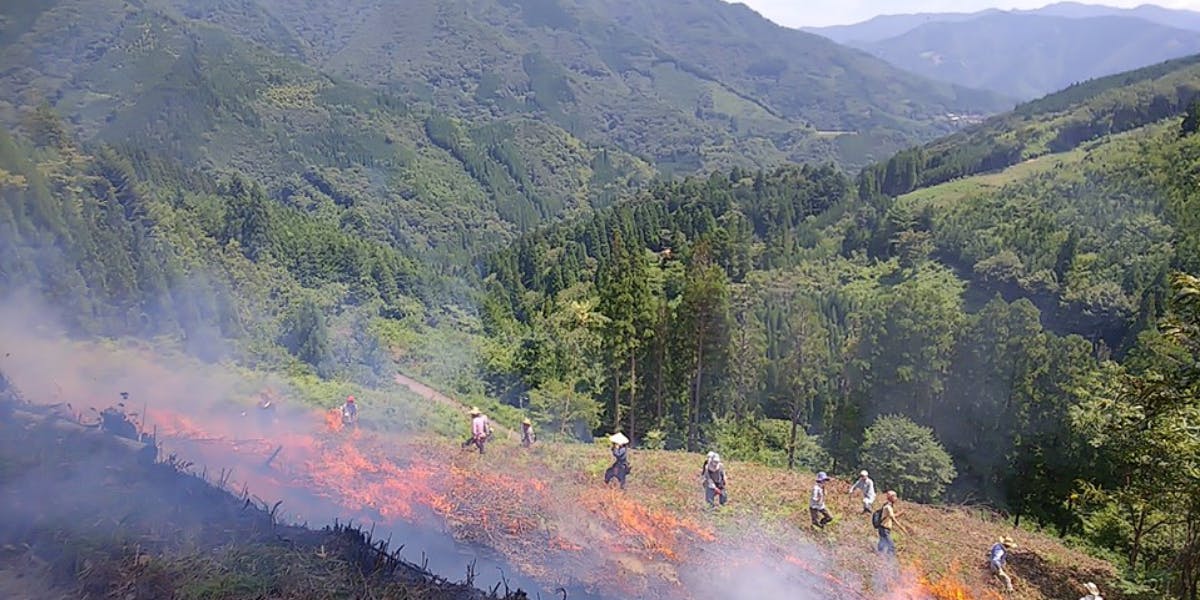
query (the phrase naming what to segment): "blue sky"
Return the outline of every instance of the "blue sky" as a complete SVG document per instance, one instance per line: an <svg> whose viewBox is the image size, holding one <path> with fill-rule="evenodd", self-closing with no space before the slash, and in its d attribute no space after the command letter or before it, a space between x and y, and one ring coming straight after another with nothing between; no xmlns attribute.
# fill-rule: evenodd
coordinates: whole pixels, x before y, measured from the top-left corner
<svg viewBox="0 0 1200 600"><path fill-rule="evenodd" d="M972 12L990 7L1005 8L1035 8L1049 4L1051 0L1019 0L1006 2L994 0L734 0L744 3L775 22L791 27L832 25L859 22L880 14L935 12ZM1147 3L1173 8L1181 8L1200 11L1200 0L1094 0L1086 3L1131 7Z"/></svg>

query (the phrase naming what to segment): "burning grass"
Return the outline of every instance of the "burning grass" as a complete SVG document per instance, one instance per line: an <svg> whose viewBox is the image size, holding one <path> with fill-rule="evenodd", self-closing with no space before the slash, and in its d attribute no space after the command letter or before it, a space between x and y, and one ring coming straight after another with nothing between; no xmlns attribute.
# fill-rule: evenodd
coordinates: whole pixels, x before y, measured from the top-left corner
<svg viewBox="0 0 1200 600"><path fill-rule="evenodd" d="M147 422L165 442L199 464L234 468L255 494L275 499L310 493L338 505L347 517L384 524L404 522L491 550L550 588L568 584L636 597L702 597L707 573L724 573L736 580L739 570L754 569L797 587L823 590L821 598L908 600L993 599L998 588L982 564L985 551L1001 535L1013 535L1022 546L1011 563L1019 600L1071 597L1083 580L1111 581L1112 567L1069 550L1052 538L1015 531L1000 520L981 520L976 511L902 504L899 512L913 534L896 534L901 564L885 562L872 552L876 539L868 520L846 496L847 484L835 481L828 490L836 520L822 532L810 530L806 505L812 475L735 462L729 464L731 503L715 512L706 511L698 479L702 456L675 452L633 451L634 470L626 492L604 487L600 476L610 459L604 447L575 444L541 444L526 451L507 438L494 441L483 456L459 449L457 439L417 431L431 409L452 411L445 401L420 401L399 391L388 394L355 391L363 406L361 427L345 429L335 411L323 411L343 399L345 390L329 388L314 410L293 394L281 394L279 417L265 418L251 408L263 379L246 384L226 375L212 378L221 384L205 387L208 377L185 376L204 370L148 368L150 386L138 370L146 352L83 357L92 377L104 369L115 370L113 389L134 389L136 398L151 397ZM76 373L45 389L58 395L51 400L69 400L81 380L90 394L92 381ZM396 423L411 416L400 431L383 431L384 423ZM726 600L740 596L723 589L709 596ZM292 501L291 511L298 516L306 508ZM189 404L169 401L176 396L189 399Z"/></svg>
<svg viewBox="0 0 1200 600"><path fill-rule="evenodd" d="M385 544L376 544L360 530L338 526L319 531L280 524L276 512L278 504L268 507L247 495L235 496L186 471L186 462L149 463L128 444L103 433L72 427L54 419L32 420L11 412L0 423L0 465L4 465L0 489L0 573L18 571L29 579L4 576L0 588L13 593L5 597L48 598L56 587L64 597L101 597L133 600L170 598L287 599L368 597L405 599L454 600L527 597L522 593L484 593L465 584L451 584L389 553Z"/></svg>

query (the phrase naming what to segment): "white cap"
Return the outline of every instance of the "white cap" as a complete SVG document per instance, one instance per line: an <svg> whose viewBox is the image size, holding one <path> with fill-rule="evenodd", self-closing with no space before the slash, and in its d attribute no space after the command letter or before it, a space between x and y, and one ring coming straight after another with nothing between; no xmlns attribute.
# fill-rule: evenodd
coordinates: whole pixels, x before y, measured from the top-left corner
<svg viewBox="0 0 1200 600"><path fill-rule="evenodd" d="M860 471L860 477L868 477L868 472L867 470L864 470Z"/></svg>

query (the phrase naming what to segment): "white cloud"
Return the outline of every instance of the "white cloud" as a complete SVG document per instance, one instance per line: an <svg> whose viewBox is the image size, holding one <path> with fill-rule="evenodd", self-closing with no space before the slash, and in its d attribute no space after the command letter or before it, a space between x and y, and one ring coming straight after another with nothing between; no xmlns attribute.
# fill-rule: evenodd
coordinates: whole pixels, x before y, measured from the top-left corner
<svg viewBox="0 0 1200 600"><path fill-rule="evenodd" d="M859 22L881 14L919 13L926 12L972 12L992 7L1008 9L1016 8L1029 9L1047 5L1047 0L990 1L986 0L739 0L773 21L789 27L818 26ZM1200 0L1159 0L1155 5L1200 11ZM1133 7L1147 3L1146 0L1107 0L1099 3L1111 6Z"/></svg>

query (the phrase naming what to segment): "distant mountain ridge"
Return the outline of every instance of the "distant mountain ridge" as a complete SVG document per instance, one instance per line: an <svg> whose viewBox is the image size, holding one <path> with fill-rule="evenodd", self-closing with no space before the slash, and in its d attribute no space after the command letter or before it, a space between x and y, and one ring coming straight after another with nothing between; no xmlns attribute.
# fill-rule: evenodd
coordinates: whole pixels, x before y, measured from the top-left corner
<svg viewBox="0 0 1200 600"><path fill-rule="evenodd" d="M1132 8L1125 8L1075 2L1059 2L1036 9L1018 9L1010 10L990 9L969 13L928 13L881 15L860 23L823 27L802 27L801 30L821 35L839 43L858 46L902 35L928 23L952 23L975 20L981 17L999 14L1035 15L1070 18L1088 18L1108 16L1132 17L1171 27L1196 31L1200 31L1200 12L1178 9L1166 8L1151 4L1145 4Z"/></svg>
<svg viewBox="0 0 1200 600"><path fill-rule="evenodd" d="M615 0L412 0L400 13L386 0L219 0L220 11L208 0L167 0L186 16L216 24L326 71L372 87L382 87L464 118L524 115L548 121L591 143L616 145L670 173L792 161L834 161L857 166L914 141L955 130L954 114L995 112L1012 106L1012 99L918 79L874 57L838 46L820 37L775 25L750 9L716 0L666 0L654 3ZM854 132L836 137L827 132Z"/></svg>
<svg viewBox="0 0 1200 600"><path fill-rule="evenodd" d="M1117 73L1200 52L1200 32L1165 26L1143 19L1126 16L1098 16L1080 17L1050 16L1028 12L1018 13L996 12L968 20L955 22L930 22L903 34L877 42L860 45L863 49L899 67L920 75L973 88L988 89L1023 100L1033 99L1061 89L1077 82Z"/></svg>

